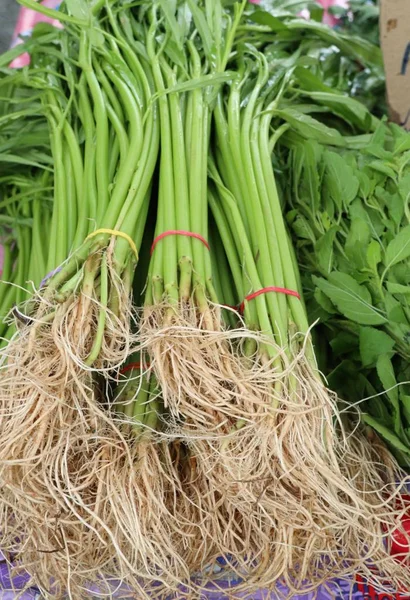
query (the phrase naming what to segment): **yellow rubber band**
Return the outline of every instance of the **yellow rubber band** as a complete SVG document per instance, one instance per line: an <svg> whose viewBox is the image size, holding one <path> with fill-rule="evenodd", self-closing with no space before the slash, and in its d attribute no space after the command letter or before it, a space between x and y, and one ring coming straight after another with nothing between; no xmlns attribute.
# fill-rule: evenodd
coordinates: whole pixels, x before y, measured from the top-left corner
<svg viewBox="0 0 410 600"><path fill-rule="evenodd" d="M107 229L98 229L87 236L86 240L90 239L98 235L103 233L108 234L125 239L129 244L136 257L137 261L139 260L139 256L137 248L135 243L129 235L123 232L117 230Z"/></svg>

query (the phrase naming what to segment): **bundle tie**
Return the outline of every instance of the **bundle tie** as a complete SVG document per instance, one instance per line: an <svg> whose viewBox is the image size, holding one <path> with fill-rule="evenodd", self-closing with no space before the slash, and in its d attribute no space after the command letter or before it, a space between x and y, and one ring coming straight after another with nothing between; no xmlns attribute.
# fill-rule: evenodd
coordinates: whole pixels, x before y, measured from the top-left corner
<svg viewBox="0 0 410 600"><path fill-rule="evenodd" d="M129 244L132 250L135 255L137 261L139 260L139 256L137 248L135 243L129 235L124 232L117 230L102 228L103 229L98 229L87 236L86 240L90 239L100 234L108 234L125 239Z"/></svg>
<svg viewBox="0 0 410 600"><path fill-rule="evenodd" d="M119 374L124 374L132 370L136 369L141 370L142 366L142 363L140 362L135 362L127 365L119 371ZM148 366L150 365L145 365Z"/></svg>
<svg viewBox="0 0 410 600"><path fill-rule="evenodd" d="M152 244L151 249L151 256L155 248L159 241L160 241L166 237L172 235L177 235L189 237L197 239L201 241L205 245L208 250L210 250L209 244L205 238L199 234L193 232L181 230L170 230L162 233L155 238Z"/></svg>
<svg viewBox="0 0 410 600"><path fill-rule="evenodd" d="M62 266L60 266L58 267L47 274L42 280L40 284L40 288L38 289L42 289L46 285L47 281L62 270Z"/></svg>
<svg viewBox="0 0 410 600"><path fill-rule="evenodd" d="M267 287L261 289L246 296L240 306L239 310L241 314L244 312L245 304L246 301L249 301L261 295L272 292L279 293L295 297L300 300L301 298L300 294L296 291L285 288L277 287Z"/></svg>

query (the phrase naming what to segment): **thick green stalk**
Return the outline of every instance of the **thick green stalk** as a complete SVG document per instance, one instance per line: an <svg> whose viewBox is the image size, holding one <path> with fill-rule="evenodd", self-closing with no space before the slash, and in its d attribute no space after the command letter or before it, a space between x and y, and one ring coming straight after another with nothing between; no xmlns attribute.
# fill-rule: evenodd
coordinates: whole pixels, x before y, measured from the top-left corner
<svg viewBox="0 0 410 600"><path fill-rule="evenodd" d="M66 199L67 205L67 219L66 223L67 235L67 252L72 252L77 220L78 222L77 209L77 198L75 182L76 174L72 166L70 154L67 150L67 146L65 143L64 147L65 151L64 152L63 159L65 178ZM78 176L81 177L81 170Z"/></svg>
<svg viewBox="0 0 410 600"><path fill-rule="evenodd" d="M250 138L250 144L248 156L251 160L251 164L250 168L253 172L255 190L254 197L254 201L259 203L259 207L255 209L255 216L260 219L261 224L264 228L265 232L264 240L260 243L266 243L266 261L269 256L269 272L262 270L263 265L259 264L262 280L265 287L274 286L284 288L285 282L282 265L280 249L281 241L276 229L269 202L268 191L266 187L264 175L261 164L262 158L259 151L258 138L258 130L260 126L259 119L254 119L251 132L247 132L245 144L247 145L248 135ZM279 322L278 315L280 315L280 322L283 326L279 334L281 336L281 341L284 345L287 341L288 329L287 325L288 319L287 297L282 294L270 294L271 305L273 309L272 315ZM260 248L261 264L264 259L265 254L264 249Z"/></svg>
<svg viewBox="0 0 410 600"><path fill-rule="evenodd" d="M207 125L206 113L208 109L204 101L204 93L202 89L196 89L191 92L192 96L192 108L193 114L190 153L188 158L190 162L189 173L189 190L191 225L192 231L205 237L207 233L206 228L206 216L204 221L204 203L207 208L207 181L204 177L204 161L207 165L207 153L204 157L204 146L203 139L207 134ZM204 252L207 251L203 243L199 240L193 239L193 260L195 267L195 279L196 287L201 286L205 289L206 280L205 259ZM198 79L201 75L201 69L200 58L193 44L188 44L192 61L192 76Z"/></svg>
<svg viewBox="0 0 410 600"><path fill-rule="evenodd" d="M88 35L86 30L81 33L80 42L80 55L79 60L89 88L93 102L93 110L96 126L95 135L96 133L94 150L96 157L96 180L98 193L97 222L99 225L108 206L109 200L109 190L108 171L109 161L108 156L109 136L108 117L103 94L97 78L93 69L90 56L91 52L89 45Z"/></svg>
<svg viewBox="0 0 410 600"><path fill-rule="evenodd" d="M163 80L159 59L154 50L154 29L151 29L148 40L148 51L150 55L156 87L160 95L158 100L161 126L161 144L160 177L159 203L163 203L164 209L163 215L165 230L176 230L175 192L174 181L174 159L172 145L172 137L168 96L164 93L166 89ZM164 283L165 291L171 303L178 303L177 248L176 236L166 236L160 243L163 247L163 254L164 260L163 265Z"/></svg>
<svg viewBox="0 0 410 600"><path fill-rule="evenodd" d="M13 263L13 259L11 247L11 242L3 244L3 265L1 274L0 279L4 282L9 282L12 274Z"/></svg>
<svg viewBox="0 0 410 600"><path fill-rule="evenodd" d="M286 228L279 199L269 151L269 131L271 116L267 114L262 117L259 129L259 146L260 148L259 159L265 182L265 188L268 195L274 226L279 244L279 253L283 269L285 286L289 289L301 292L297 275L295 273L294 263L289 248L289 235ZM301 333L306 333L309 326L305 309L303 304L296 297L287 297L295 325Z"/></svg>
<svg viewBox="0 0 410 600"><path fill-rule="evenodd" d="M217 184L218 199L222 208L226 215L226 218L232 229L236 229L238 233L237 237L240 241L240 247L237 249L238 255L242 256L243 266L243 271L250 286L256 290L261 289L262 285L253 255L251 246L245 230L242 218L235 200L229 190L223 184L220 178L214 170L211 163L211 170L214 180ZM262 332L268 335L274 335L273 325L270 319L265 296L262 295L255 298L252 302L254 302L257 310L258 323ZM245 319L247 322L249 316L247 304L245 302Z"/></svg>
<svg viewBox="0 0 410 600"><path fill-rule="evenodd" d="M78 88L79 92L79 114L85 135L84 158L84 177L85 193L83 197L83 201L86 205L89 220L86 224L86 233L90 233L95 227L95 222L97 214L98 194L95 173L95 169L96 155L94 150L95 124L92 110L88 95L86 80L82 74ZM82 243L84 237L81 241L79 231L76 236L76 243ZM79 220L79 228L82 227L82 221Z"/></svg>
<svg viewBox="0 0 410 600"><path fill-rule="evenodd" d="M117 222L114 229L120 229L131 237L134 233L138 221L141 217L141 209L143 208L147 193L150 188L157 160L159 147L159 125L157 117L157 110L153 106L146 130L144 140L144 145L138 167L130 184L129 190ZM131 249L127 241L120 238L117 242L115 252L115 262L121 270Z"/></svg>
<svg viewBox="0 0 410 600"><path fill-rule="evenodd" d="M99 355L103 341L104 334L107 314L108 296L108 276L107 257L105 253L104 254L101 261L100 282L99 302L100 306L96 333L91 351L85 362L86 365L91 366L97 359Z"/></svg>
<svg viewBox="0 0 410 600"><path fill-rule="evenodd" d="M174 179L175 186L176 208L176 226L178 230L190 231L190 218L189 193L187 163L184 134L184 126L181 108L181 100L179 94L175 93L170 93L169 99L174 167L176 175ZM192 269L192 247L191 238L184 236L178 236L177 241L178 261L180 274L179 287L179 295L181 300L188 303L191 293ZM166 75L168 88L172 88L176 83L176 78L174 73L167 65L165 59L162 63Z"/></svg>
<svg viewBox="0 0 410 600"><path fill-rule="evenodd" d="M55 109L55 117L53 112L49 120L51 131L51 140L52 152L55 166L54 173L54 203L47 269L50 271L54 269L66 259L68 250L67 223L69 208L67 204L66 177L64 166L64 158L61 113L51 92L48 96L49 106Z"/></svg>
<svg viewBox="0 0 410 600"><path fill-rule="evenodd" d="M64 133L71 162L71 170L73 182L75 187L76 205L76 218L73 217L73 225L76 231L70 235L70 250L74 250L80 246L86 235L88 227L87 221L88 217L88 204L85 200L84 177L84 169L82 155L77 136L73 129L67 121L64 122Z"/></svg>

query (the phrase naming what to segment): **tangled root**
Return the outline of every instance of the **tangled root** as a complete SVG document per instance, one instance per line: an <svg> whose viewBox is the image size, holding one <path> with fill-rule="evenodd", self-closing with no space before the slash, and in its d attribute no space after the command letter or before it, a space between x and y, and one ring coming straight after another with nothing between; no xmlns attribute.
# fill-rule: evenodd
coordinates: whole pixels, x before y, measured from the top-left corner
<svg viewBox="0 0 410 600"><path fill-rule="evenodd" d="M359 572L367 577L376 588L383 589L386 579L397 589L410 589L410 569L389 556L388 540L406 508L397 504L398 482L404 484L404 475L380 443L371 442L360 427L348 425L358 419L354 408L346 424L342 422L336 397L322 383L318 374L306 359L303 346L296 355L279 348L273 361L250 360L243 354L244 340L251 338L261 346L270 342L244 330L224 331L219 327L204 329L193 314L175 315L172 321L164 319L163 309L149 309L142 331L143 347L147 349L170 414L169 426L189 448L196 475L191 484L196 490L196 505L200 507L205 547L213 548L208 557L220 555L244 582L238 589L251 594L261 587L270 589L281 579L291 592L312 591L329 578L350 577Z"/></svg>
<svg viewBox="0 0 410 600"><path fill-rule="evenodd" d="M100 307L94 299L82 293L61 305L54 305L47 299L38 300L38 308L32 324L21 329L2 352L0 367L0 516L2 535L2 549L13 557L19 566L27 570L46 597L59 598L67 594L72 598L82 598L97 593L111 597L115 585L125 582L144 599L152 589L157 595L165 584L167 589L176 589L178 583L187 579L187 567L173 547L178 528L166 505L167 498L172 494L172 479L164 472L163 444L145 436L127 438L122 431L122 423L112 413L105 396L105 374L123 361L131 343L127 318L123 318L124 327L118 328L118 317L107 315L106 332L98 363L89 369L84 362L92 347Z"/></svg>
<svg viewBox="0 0 410 600"><path fill-rule="evenodd" d="M215 431L225 431L228 421L234 423L239 420L252 422L256 413L265 412L269 399L266 394L272 379L272 370L264 367L254 360L246 359L237 352L236 346L252 338L256 343L261 341L261 337L244 329L232 331L222 331L217 311L209 311L213 325L211 329L203 329L203 323L198 324L196 311L185 308L180 314L175 313L169 318L170 307L156 307L147 309L140 331L139 341L141 349L148 352L152 367L160 384L165 407L176 424L184 420L185 427L191 427L193 432L214 427ZM285 376L282 372L277 374L278 379Z"/></svg>

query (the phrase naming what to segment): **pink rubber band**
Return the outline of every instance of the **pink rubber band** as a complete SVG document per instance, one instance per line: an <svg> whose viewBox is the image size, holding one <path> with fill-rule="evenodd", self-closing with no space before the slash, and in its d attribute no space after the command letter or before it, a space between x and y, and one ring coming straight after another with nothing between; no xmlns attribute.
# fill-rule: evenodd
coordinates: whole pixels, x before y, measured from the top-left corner
<svg viewBox="0 0 410 600"><path fill-rule="evenodd" d="M208 250L210 250L210 246L205 238L199 234L188 231L180 230L171 230L164 232L156 237L153 242L151 248L151 256L157 244L157 243L166 237L172 235L177 235L189 237L194 238L199 240L206 246Z"/></svg>
<svg viewBox="0 0 410 600"><path fill-rule="evenodd" d="M285 288L277 287L267 287L252 293L245 297L244 301L240 304L240 312L243 313L246 301L249 301L263 294L272 292L285 294L291 296L298 298L300 301L301 297L300 294L296 291Z"/></svg>

